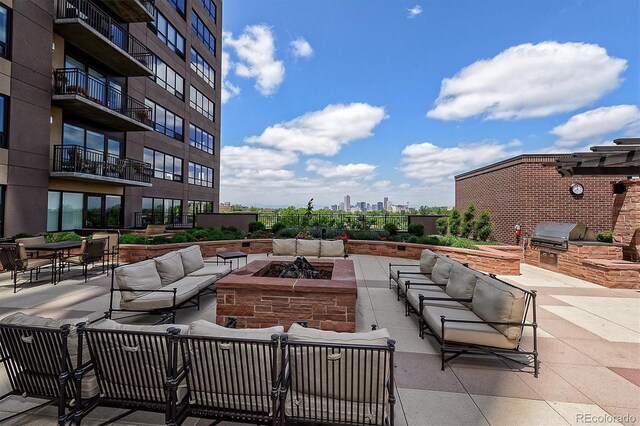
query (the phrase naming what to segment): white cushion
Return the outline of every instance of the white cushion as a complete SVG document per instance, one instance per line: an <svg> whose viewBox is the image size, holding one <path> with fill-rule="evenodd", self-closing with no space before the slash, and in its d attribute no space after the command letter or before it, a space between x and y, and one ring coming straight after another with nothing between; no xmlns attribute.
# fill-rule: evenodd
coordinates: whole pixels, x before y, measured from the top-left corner
<svg viewBox="0 0 640 426"><path fill-rule="evenodd" d="M201 275L192 275L182 278L171 285L179 288L183 286L197 286L198 290L201 291L215 283L219 278L215 275L207 275L209 276Z"/></svg>
<svg viewBox="0 0 640 426"><path fill-rule="evenodd" d="M450 260L445 260L439 257L436 262L434 266L431 274L431 278L435 284L447 285L451 271L451 270L454 265Z"/></svg>
<svg viewBox="0 0 640 426"><path fill-rule="evenodd" d="M161 279L162 286L165 286L173 283L183 278L185 275L183 267L183 263L181 254L177 252L171 252L153 259L156 263L156 268Z"/></svg>
<svg viewBox="0 0 640 426"><path fill-rule="evenodd" d="M487 276L477 278L473 296L472 309L477 315L486 321L522 323L525 310L525 293L518 289L496 279ZM519 326L493 325L493 327L500 331L509 339L517 339L520 335L521 330Z"/></svg>
<svg viewBox="0 0 640 426"><path fill-rule="evenodd" d="M284 333L284 326L275 326L267 328L254 328L234 329L221 326L205 320L198 320L193 322L189 326L189 335L216 337L225 338L225 337L234 338L240 338L245 339L270 341L273 334L279 334Z"/></svg>
<svg viewBox="0 0 640 426"><path fill-rule="evenodd" d="M296 252L296 256L303 256L320 257L320 240L313 240L297 239Z"/></svg>
<svg viewBox="0 0 640 426"><path fill-rule="evenodd" d="M368 332L352 333L330 331L304 327L294 322L288 330L289 341L301 341L319 343L345 343L357 345L369 345L386 346L390 336L388 332L385 328Z"/></svg>
<svg viewBox="0 0 640 426"><path fill-rule="evenodd" d="M189 329L189 325L175 324L162 324L158 325L136 324L122 324L106 318L105 320L91 326L91 328L115 330L130 331L155 332L160 333L164 333L170 328L176 328L180 330L181 334L186 334Z"/></svg>
<svg viewBox="0 0 640 426"><path fill-rule="evenodd" d="M321 240L320 245L320 257L343 257L345 253L344 242L343 240L336 240L332 241L328 240Z"/></svg>
<svg viewBox="0 0 640 426"><path fill-rule="evenodd" d="M183 249L178 250L182 258L183 269L186 276L204 267L204 261L202 257L201 249L198 245L194 245Z"/></svg>
<svg viewBox="0 0 640 426"><path fill-rule="evenodd" d="M149 311L173 307L173 293L163 290L169 290L176 289L176 306L196 296L200 290L197 281L189 282L176 283L163 287L161 292L148 292L141 296L131 300L126 300L122 299L119 306L124 309L131 309Z"/></svg>
<svg viewBox="0 0 640 426"><path fill-rule="evenodd" d="M115 269L115 279L119 289L124 290L134 290L121 292L121 300L126 301L133 300L145 294L150 290L158 289L162 287L161 279L157 271L155 262L152 258L144 261L122 266Z"/></svg>
<svg viewBox="0 0 640 426"><path fill-rule="evenodd" d="M273 255L278 256L296 256L296 239L272 239L272 249Z"/></svg>
<svg viewBox="0 0 640 426"><path fill-rule="evenodd" d="M444 290L438 289L436 286L429 289L415 288L409 288L406 294L406 300L418 313L420 305L419 298L421 294L428 298L432 298L451 299ZM457 309L468 309L458 302L451 300L432 300L424 299L424 305L425 309L430 306L436 306Z"/></svg>
<svg viewBox="0 0 640 426"><path fill-rule="evenodd" d="M438 258L437 254L432 251L428 249L426 249L421 252L420 265L420 271L425 274L431 274L434 267Z"/></svg>
<svg viewBox="0 0 640 426"><path fill-rule="evenodd" d="M476 281L476 275L473 270L462 266L454 266L451 271L445 290L448 295L456 299L472 299ZM470 302L463 302L469 307L471 307Z"/></svg>
<svg viewBox="0 0 640 426"><path fill-rule="evenodd" d="M195 271L190 273L189 276L210 276L214 275L218 278L221 278L227 275L231 272L231 267L227 264L222 263L218 264L214 261L205 261L204 267Z"/></svg>

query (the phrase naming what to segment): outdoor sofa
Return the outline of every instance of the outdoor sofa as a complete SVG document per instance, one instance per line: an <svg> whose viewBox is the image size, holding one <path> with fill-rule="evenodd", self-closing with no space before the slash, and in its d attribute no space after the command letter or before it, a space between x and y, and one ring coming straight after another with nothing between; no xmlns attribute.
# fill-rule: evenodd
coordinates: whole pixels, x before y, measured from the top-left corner
<svg viewBox="0 0 640 426"><path fill-rule="evenodd" d="M168 253L159 257L121 266L115 268L111 277L111 295L109 312L120 311L154 313L170 313L175 316L176 309L191 306L199 306L199 300L201 295L208 292L215 292L215 282L232 271L227 264L204 260L199 246L195 245ZM115 293L120 293L120 300L117 308L115 306Z"/></svg>
<svg viewBox="0 0 640 426"><path fill-rule="evenodd" d="M414 314L418 316L420 338L427 334L435 338L440 347L442 371L447 362L463 354L491 354L526 365L533 364L534 376L538 376L539 371L537 343L536 293L498 279L495 275L482 273L444 256L435 253L427 249L421 253L420 264L409 267L390 264L389 271L390 282L395 281L398 291L405 299L406 315ZM526 350L520 345L525 328L532 328L532 350ZM528 359L525 363L521 359L522 354Z"/></svg>
<svg viewBox="0 0 640 426"><path fill-rule="evenodd" d="M393 381L393 356L395 343L384 329L365 333L337 333L303 328L294 324L286 335L281 326L264 329L231 329L201 320L185 325L126 325L104 318L88 323L86 319L54 320L17 313L0 321L0 349L12 388L9 394L41 398L58 404L60 425L72 420L78 424L94 409L101 406L123 408L127 411L109 420L114 422L137 410L164 413L166 425L180 424L189 416L257 424L322 423L393 425L394 388Z"/></svg>
<svg viewBox="0 0 640 426"><path fill-rule="evenodd" d="M347 257L343 240L299 239L272 239L272 253L274 256L307 257Z"/></svg>

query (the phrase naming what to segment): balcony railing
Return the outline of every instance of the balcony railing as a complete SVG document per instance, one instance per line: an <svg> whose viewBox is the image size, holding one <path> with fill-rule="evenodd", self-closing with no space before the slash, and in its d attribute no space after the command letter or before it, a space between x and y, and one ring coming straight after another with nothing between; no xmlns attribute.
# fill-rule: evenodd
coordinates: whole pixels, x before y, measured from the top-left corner
<svg viewBox="0 0 640 426"><path fill-rule="evenodd" d="M267 228L271 228L275 223L281 223L289 227L314 226L361 228L364 229L384 229L384 225L388 223L394 223L400 231L407 231L409 222L409 216L405 214L385 214L367 215L355 213L315 213L310 215L300 214L259 213L258 220L264 224Z"/></svg>
<svg viewBox="0 0 640 426"><path fill-rule="evenodd" d="M66 146L54 145L53 172L60 172L77 173L143 183L150 183L152 174L151 166L149 163L89 149L79 146Z"/></svg>
<svg viewBox="0 0 640 426"><path fill-rule="evenodd" d="M143 228L149 225L165 225L170 228L191 228L195 226L195 214L165 213L167 212L135 212L134 217L134 226L138 228Z"/></svg>
<svg viewBox="0 0 640 426"><path fill-rule="evenodd" d="M96 103L124 116L128 117L145 125L151 126L150 115L151 117L151 108L146 106L145 104L129 96L124 94L119 90L113 87L109 86L104 82L76 68L55 69L54 78L54 95L77 95Z"/></svg>
<svg viewBox="0 0 640 426"><path fill-rule="evenodd" d="M140 41L131 35L109 16L89 0L59 0L56 15L56 19L78 19L84 22L92 28L146 67L150 67L152 54L148 48ZM153 7L147 2L143 2L146 8Z"/></svg>

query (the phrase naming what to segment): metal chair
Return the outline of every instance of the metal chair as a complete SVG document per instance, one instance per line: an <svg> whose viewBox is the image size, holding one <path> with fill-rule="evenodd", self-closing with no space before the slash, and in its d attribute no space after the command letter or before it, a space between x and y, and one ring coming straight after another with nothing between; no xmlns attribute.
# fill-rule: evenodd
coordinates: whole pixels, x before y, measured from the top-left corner
<svg viewBox="0 0 640 426"><path fill-rule="evenodd" d="M81 265L83 268L84 281L87 282L88 274L88 265L101 261L102 263L102 273L105 269L104 257L106 240L102 238L91 240L83 240L82 243L79 254L68 256L61 260L69 266L69 264Z"/></svg>
<svg viewBox="0 0 640 426"><path fill-rule="evenodd" d="M51 266L52 272L52 277L51 282L55 283L54 259L51 257L44 259L32 258L28 257L26 250L23 244L19 243L4 243L0 245L0 260L5 270L9 270L13 273L14 293L17 293L17 277L18 273L30 272L29 282L33 281L33 272L35 271L37 280L41 267Z"/></svg>
<svg viewBox="0 0 640 426"><path fill-rule="evenodd" d="M97 233L93 234L92 239L94 240L101 239L105 239L105 244L104 255L107 259L107 276L109 273L109 269L119 266L119 239L120 235L118 231L117 233Z"/></svg>

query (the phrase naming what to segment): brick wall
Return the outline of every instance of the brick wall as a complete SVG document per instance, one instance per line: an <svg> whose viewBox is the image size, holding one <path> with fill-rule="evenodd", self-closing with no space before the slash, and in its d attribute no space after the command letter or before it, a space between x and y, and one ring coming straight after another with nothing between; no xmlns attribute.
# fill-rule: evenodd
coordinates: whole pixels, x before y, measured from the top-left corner
<svg viewBox="0 0 640 426"><path fill-rule="evenodd" d="M624 245L624 259L631 261L640 261L640 179L629 180L623 181L626 191L622 194L618 194L614 196L613 211L613 217L614 227L613 231L615 240Z"/></svg>
<svg viewBox="0 0 640 426"><path fill-rule="evenodd" d="M515 236L514 226L519 223L522 228L522 236L526 231L530 235L537 224L544 221L551 221L573 223L581 221L595 231L612 230L612 191L611 182L622 179L622 176L595 176L561 177L553 167L544 167L541 163L554 161L555 157L547 155L534 156L528 155L518 157L481 169L464 174L456 177L456 207L462 211L470 204L474 204L478 211L487 210L491 213L494 226L492 238L505 244L519 244ZM576 182L581 183L585 189L584 195L580 197L572 196L569 192L569 186Z"/></svg>

